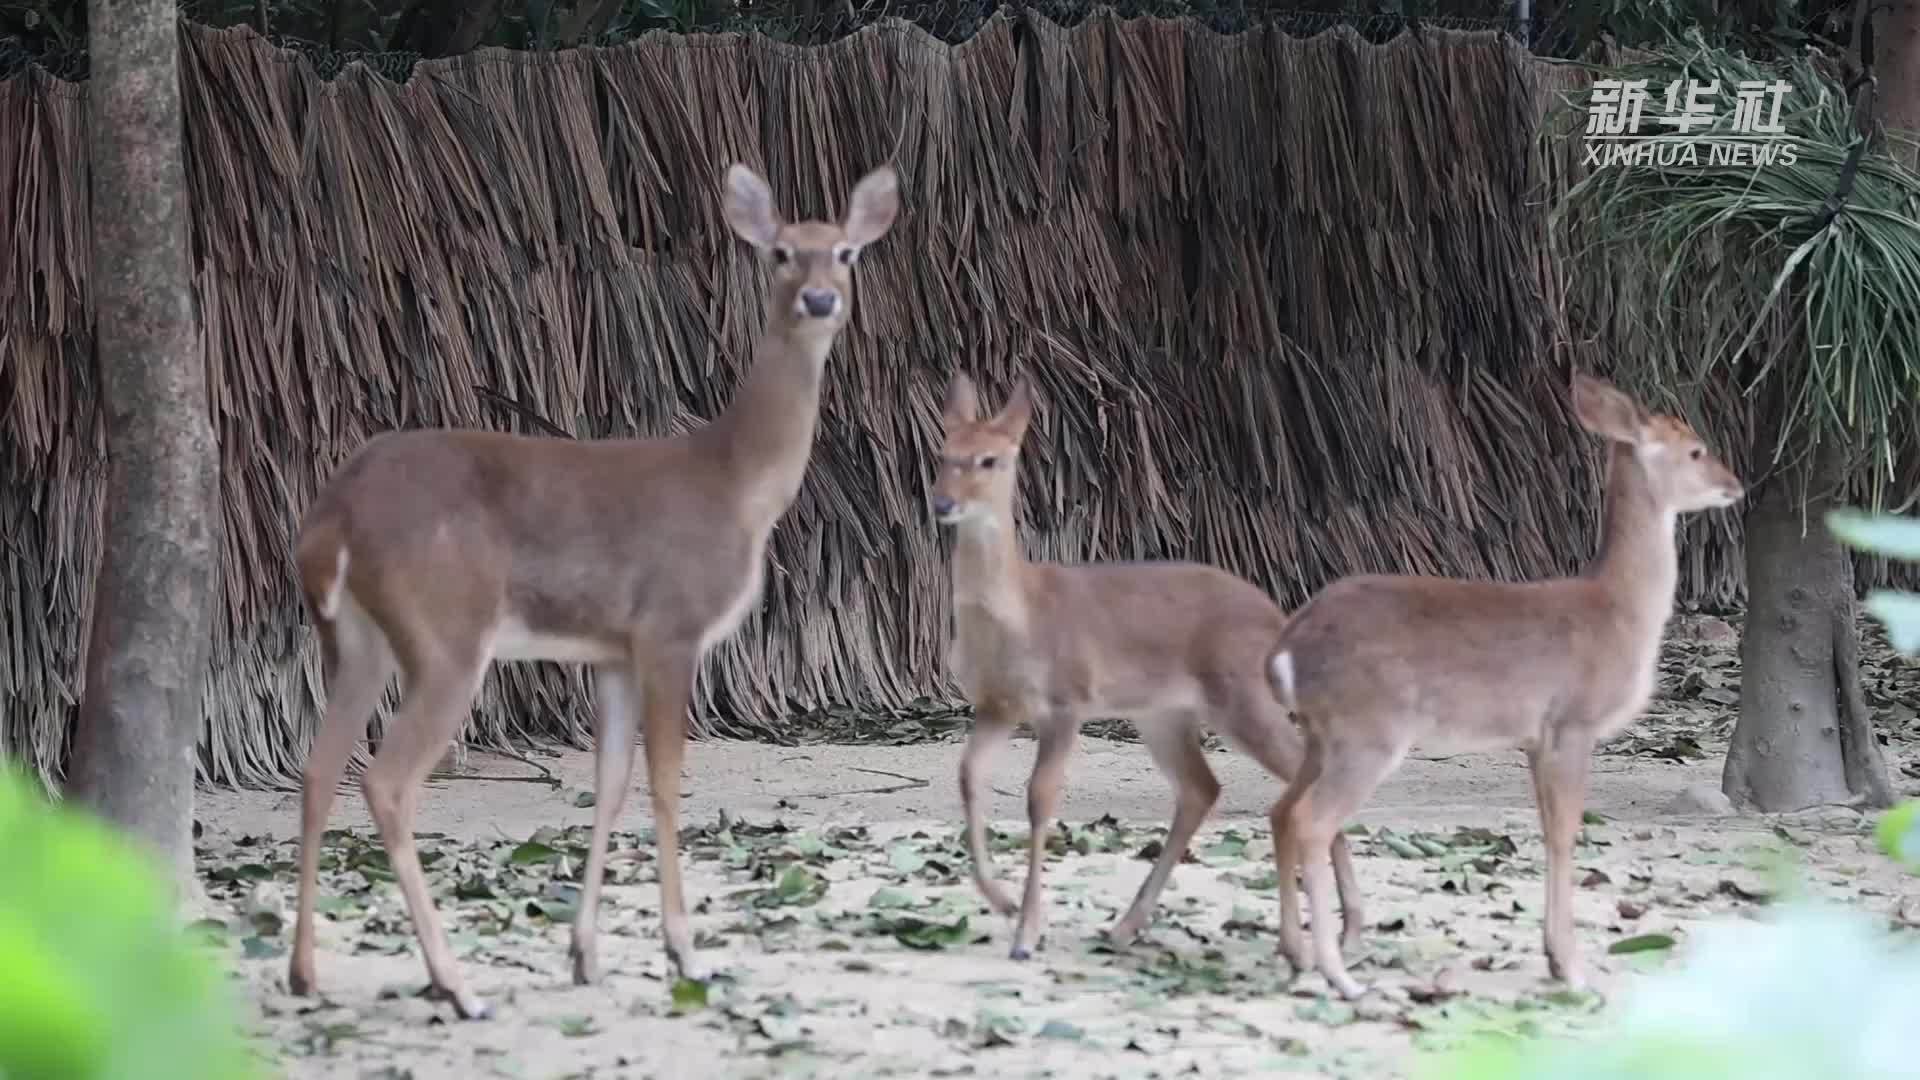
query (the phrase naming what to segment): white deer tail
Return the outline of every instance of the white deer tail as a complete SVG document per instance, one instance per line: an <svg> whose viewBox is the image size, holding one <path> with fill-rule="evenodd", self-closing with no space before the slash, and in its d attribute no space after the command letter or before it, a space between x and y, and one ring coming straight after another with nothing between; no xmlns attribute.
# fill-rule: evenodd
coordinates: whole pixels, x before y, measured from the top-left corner
<svg viewBox="0 0 1920 1080"><path fill-rule="evenodd" d="M346 546L342 543L335 551L333 568L324 585L315 599L316 614L322 620L333 621L339 614L341 596L346 584L350 556Z"/></svg>
<svg viewBox="0 0 1920 1080"><path fill-rule="evenodd" d="M1269 683L1277 700L1290 710L1297 710L1294 664L1290 649L1282 648L1271 656L1267 665L1267 672Z"/></svg>

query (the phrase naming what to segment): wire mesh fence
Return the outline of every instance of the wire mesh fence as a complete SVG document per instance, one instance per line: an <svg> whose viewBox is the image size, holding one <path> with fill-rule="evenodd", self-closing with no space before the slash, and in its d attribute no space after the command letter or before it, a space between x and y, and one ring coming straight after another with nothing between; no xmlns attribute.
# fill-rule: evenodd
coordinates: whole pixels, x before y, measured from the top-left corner
<svg viewBox="0 0 1920 1080"><path fill-rule="evenodd" d="M840 6L810 13L738 3L723 15L698 4L671 18L624 19L589 39L589 46L612 47L655 33L711 34L734 33L758 34L794 45L823 45L889 20L905 20L939 41L956 45L974 37L997 16L1019 21L1032 15L1066 28L1095 17L1191 19L1219 34L1235 34L1266 27L1301 38L1346 26L1373 44L1429 29L1500 32L1520 36L1524 30L1504 0L1466 0L1444 14L1306 9L1247 0L1121 0L1117 3L1080 0L872 0L858 5L846 0ZM330 80L357 63L393 82L405 82L425 54L411 50L334 48L325 43L273 30L270 23L265 38L307 61L321 78ZM0 36L0 79L36 66L57 78L79 82L89 74L86 49L16 35Z"/></svg>

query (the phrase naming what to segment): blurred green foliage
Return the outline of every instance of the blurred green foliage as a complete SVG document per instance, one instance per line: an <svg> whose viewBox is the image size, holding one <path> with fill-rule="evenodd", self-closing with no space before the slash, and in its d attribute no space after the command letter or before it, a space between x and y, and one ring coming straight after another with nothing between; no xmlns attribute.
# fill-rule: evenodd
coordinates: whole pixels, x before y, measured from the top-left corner
<svg viewBox="0 0 1920 1080"><path fill-rule="evenodd" d="M1735 918L1701 928L1692 935L1683 967L1647 976L1632 988L1612 1022L1598 1032L1554 1041L1483 1040L1453 1054L1428 1060L1421 1080L1887 1080L1920 1078L1920 1057L1913 1054L1913 1004L1920 999L1920 940L1888 931L1884 918L1839 905L1794 903L1762 922Z"/></svg>
<svg viewBox="0 0 1920 1080"><path fill-rule="evenodd" d="M1829 512L1827 525L1843 543L1853 548L1894 559L1920 562L1920 519L1888 514L1870 514L1850 508ZM1865 609L1886 626L1889 642L1896 651L1909 656L1920 653L1920 594L1886 589L1875 589L1867 595Z"/></svg>
<svg viewBox="0 0 1920 1080"><path fill-rule="evenodd" d="M1888 514L1871 514L1846 508L1828 513L1827 525L1847 546L1895 559L1920 562L1920 519ZM1910 656L1920 653L1920 594L1879 588L1867 594L1865 609L1886 626L1890 645L1897 651ZM1885 813L1875 832L1880 849L1906 867L1920 874L1920 801L1909 801Z"/></svg>
<svg viewBox="0 0 1920 1080"><path fill-rule="evenodd" d="M163 880L147 854L83 810L47 803L36 783L9 766L0 766L0 1079L15 1080L245 1080L263 1075L239 1031L219 966L177 925Z"/></svg>

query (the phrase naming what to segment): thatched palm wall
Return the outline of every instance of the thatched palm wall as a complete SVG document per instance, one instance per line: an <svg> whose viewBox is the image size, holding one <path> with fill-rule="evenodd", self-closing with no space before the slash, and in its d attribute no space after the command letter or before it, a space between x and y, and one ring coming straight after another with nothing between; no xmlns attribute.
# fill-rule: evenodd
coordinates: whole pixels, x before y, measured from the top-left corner
<svg viewBox="0 0 1920 1080"><path fill-rule="evenodd" d="M1181 554L1238 569L1292 605L1337 573L1378 568L1515 577L1571 568L1592 546L1599 458L1566 417L1552 273L1529 190L1539 82L1531 58L1497 35L1430 31L1375 47L1342 30L1303 40L1264 30L1227 38L1177 21L1003 22L954 48L894 23L809 51L744 36L654 37L617 48L528 55L493 51L421 66L398 87L355 67L331 82L246 31L183 30L198 281L224 466L226 572L206 712L204 773L215 782L284 782L297 775L316 715L317 678L288 556L296 520L322 478L370 433L401 425L527 426L490 396L501 395L579 435L683 430L729 400L759 316L760 273L718 216L717 178L735 158L763 169L788 213L824 214L864 169L891 157L903 174L904 220L863 262L858 318L834 356L813 471L774 545L766 608L710 662L699 708L745 730L827 702L893 703L954 693L943 672L947 581L923 498L941 385L955 364L982 376L994 401L1017 369L1038 378L1043 400L1022 482L1033 553L1080 558ZM0 85L0 241L0 705L4 748L56 769L72 711L101 517L103 437L89 362L84 88L32 71ZM490 677L472 737L490 741L514 730L578 740L589 716L580 675L551 665L519 665ZM1724 521L1694 524L1684 593L1722 596L1739 575Z"/></svg>

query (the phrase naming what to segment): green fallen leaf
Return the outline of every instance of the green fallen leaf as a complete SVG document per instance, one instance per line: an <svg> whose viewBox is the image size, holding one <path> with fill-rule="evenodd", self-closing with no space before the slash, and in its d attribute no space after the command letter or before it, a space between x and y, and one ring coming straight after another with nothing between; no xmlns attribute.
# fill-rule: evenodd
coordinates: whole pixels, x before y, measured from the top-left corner
<svg viewBox="0 0 1920 1080"><path fill-rule="evenodd" d="M888 929L902 945L919 950L939 950L966 943L969 939L969 919L964 916L950 923L937 923L909 917L901 918L890 923Z"/></svg>
<svg viewBox="0 0 1920 1080"><path fill-rule="evenodd" d="M248 959L266 959L284 955L286 950L284 945L278 942L269 940L260 936L249 936L241 940L242 954Z"/></svg>
<svg viewBox="0 0 1920 1080"><path fill-rule="evenodd" d="M709 1002L709 992L707 983L700 981L682 978L675 981L671 988L670 995L673 1013L680 1014L705 1009Z"/></svg>
<svg viewBox="0 0 1920 1080"><path fill-rule="evenodd" d="M827 880L800 862L789 863L771 888L757 890L752 894L750 902L754 907L806 906L815 903L827 893L830 884Z"/></svg>
<svg viewBox="0 0 1920 1080"><path fill-rule="evenodd" d="M336 896L321 896L315 899L314 904L316 912L323 914L339 915L346 914L363 914L367 909L370 902L366 896Z"/></svg>
<svg viewBox="0 0 1920 1080"><path fill-rule="evenodd" d="M889 850L889 864L892 869L902 874L910 875L916 873L926 865L927 858L909 842L902 841L893 845Z"/></svg>
<svg viewBox="0 0 1920 1080"><path fill-rule="evenodd" d="M1669 949L1675 945L1675 939L1669 935L1661 933L1649 933L1619 940L1608 947L1609 954L1621 955Z"/></svg>
<svg viewBox="0 0 1920 1080"><path fill-rule="evenodd" d="M1044 1023L1037 1033L1037 1037L1074 1041L1082 1041L1085 1037L1084 1029L1066 1021L1055 1019L1050 1019Z"/></svg>
<svg viewBox="0 0 1920 1080"><path fill-rule="evenodd" d="M571 1038L579 1038L598 1034L600 1030L592 1016L565 1016L558 1020L557 1025L564 1036Z"/></svg>
<svg viewBox="0 0 1920 1080"><path fill-rule="evenodd" d="M911 894L903 890L891 887L881 887L871 896L868 906L874 909L886 910L911 908L918 906L919 901Z"/></svg>
<svg viewBox="0 0 1920 1080"><path fill-rule="evenodd" d="M210 872L207 876L212 881L226 883L233 882L269 880L275 875L268 866L256 863L248 863L235 866L220 867Z"/></svg>
<svg viewBox="0 0 1920 1080"><path fill-rule="evenodd" d="M553 923L560 924L572 922L577 914L577 905L569 901L551 898L536 898L527 900L524 911L528 916L542 917Z"/></svg>
<svg viewBox="0 0 1920 1080"><path fill-rule="evenodd" d="M557 861L561 856L560 852L544 843L531 840L518 844L511 853L508 860L509 864L518 866L543 864Z"/></svg>
<svg viewBox="0 0 1920 1080"><path fill-rule="evenodd" d="M1213 843L1204 848L1199 855L1207 861L1241 859L1245 857L1245 851L1248 845L1248 838L1234 831L1230 830Z"/></svg>
<svg viewBox="0 0 1920 1080"><path fill-rule="evenodd" d="M590 790L582 790L575 793L572 800L573 806L577 808L589 808L595 806L597 798L595 793Z"/></svg>
<svg viewBox="0 0 1920 1080"><path fill-rule="evenodd" d="M1375 835L1374 839L1385 846L1395 855L1401 858L1418 859L1426 857L1426 853L1418 847L1383 826Z"/></svg>

